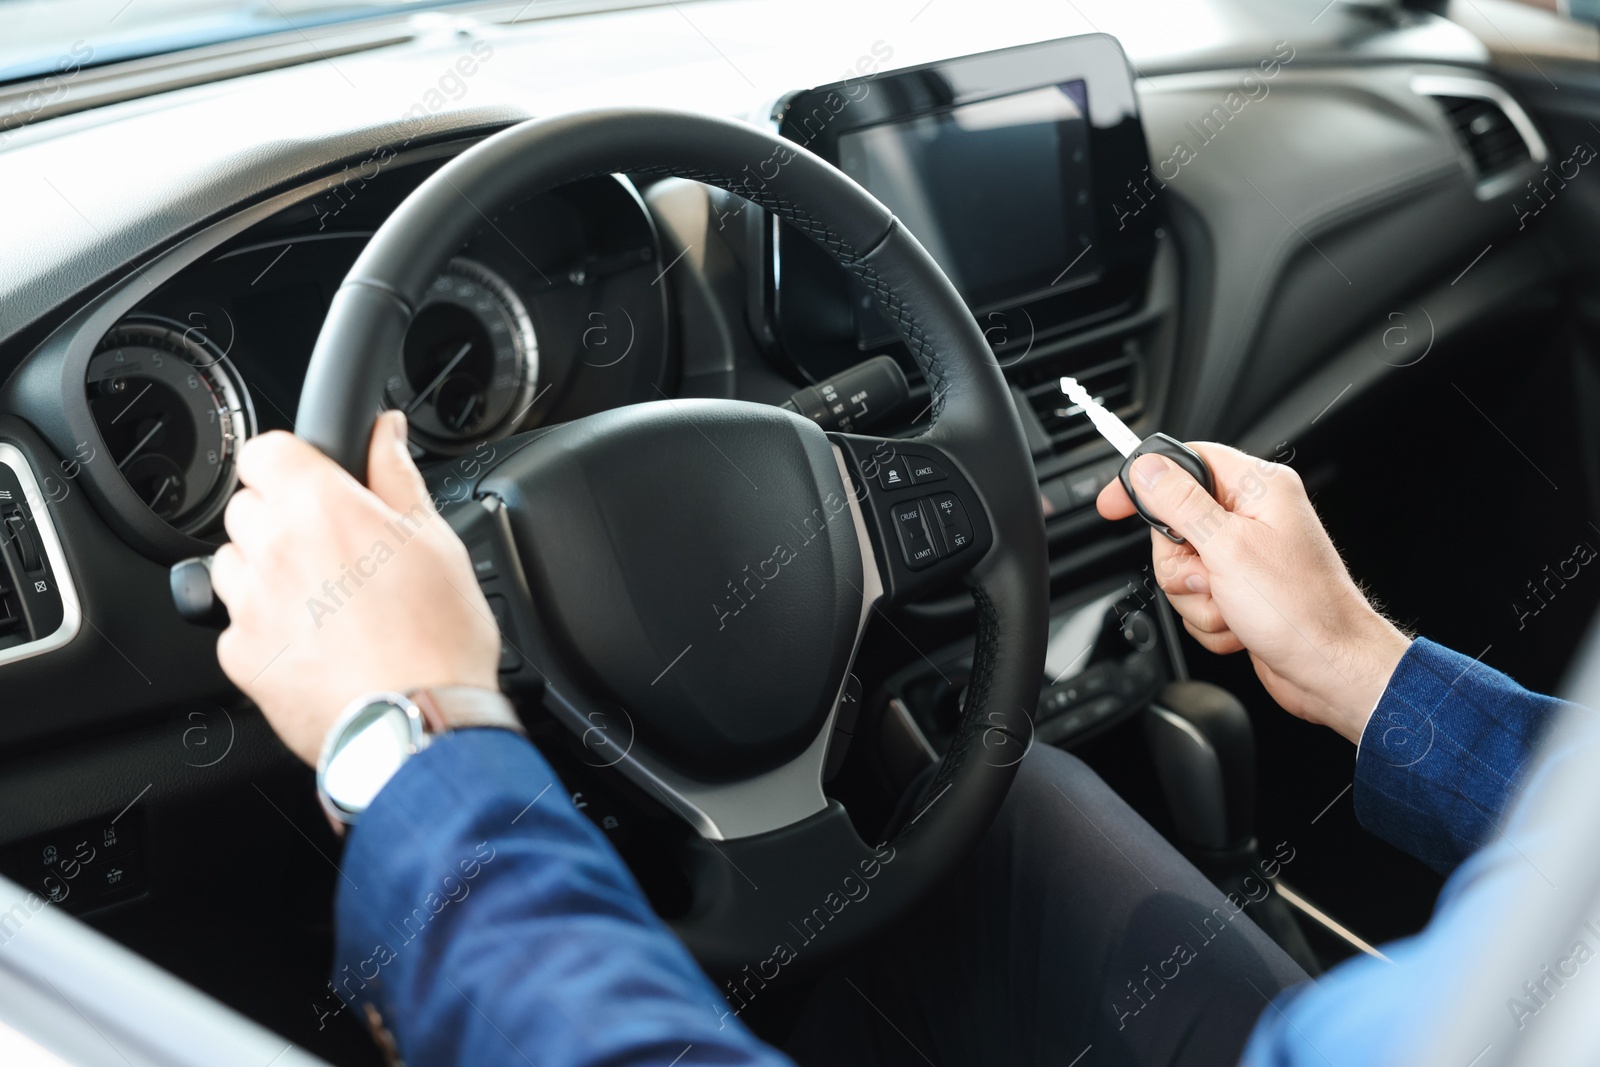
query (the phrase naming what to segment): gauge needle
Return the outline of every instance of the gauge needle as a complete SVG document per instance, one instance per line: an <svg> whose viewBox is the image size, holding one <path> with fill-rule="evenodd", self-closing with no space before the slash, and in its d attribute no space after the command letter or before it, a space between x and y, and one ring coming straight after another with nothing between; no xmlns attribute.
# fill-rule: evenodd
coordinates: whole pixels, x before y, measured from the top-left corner
<svg viewBox="0 0 1600 1067"><path fill-rule="evenodd" d="M112 425L124 415L148 392L154 383L147 383L147 384L111 421Z"/></svg>
<svg viewBox="0 0 1600 1067"><path fill-rule="evenodd" d="M147 505L154 508L161 497L168 487L174 480L172 476L168 475L162 482Z"/></svg>
<svg viewBox="0 0 1600 1067"><path fill-rule="evenodd" d="M418 392L405 410L408 415L429 395L441 384L465 357L472 347L472 342L468 341L459 350L436 377L429 384L426 388Z"/></svg>
<svg viewBox="0 0 1600 1067"><path fill-rule="evenodd" d="M464 428L479 402L479 394L473 394L468 397L467 402L461 410L457 418L453 420L452 428L459 431Z"/></svg>
<svg viewBox="0 0 1600 1067"><path fill-rule="evenodd" d="M117 465L120 471L147 444L164 425L164 420L158 420L152 427Z"/></svg>

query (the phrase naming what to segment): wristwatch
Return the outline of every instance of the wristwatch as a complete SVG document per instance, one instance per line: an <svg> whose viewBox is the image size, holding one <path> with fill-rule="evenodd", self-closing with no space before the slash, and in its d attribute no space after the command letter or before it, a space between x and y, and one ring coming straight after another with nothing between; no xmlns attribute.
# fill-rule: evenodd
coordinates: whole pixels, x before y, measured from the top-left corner
<svg viewBox="0 0 1600 1067"><path fill-rule="evenodd" d="M317 788L320 801L330 818L347 825L354 824L404 762L427 747L434 737L449 730L468 728L497 728L526 733L509 701L499 692L465 685L415 689L406 693L383 691L361 697L347 705L326 735L317 764Z"/></svg>

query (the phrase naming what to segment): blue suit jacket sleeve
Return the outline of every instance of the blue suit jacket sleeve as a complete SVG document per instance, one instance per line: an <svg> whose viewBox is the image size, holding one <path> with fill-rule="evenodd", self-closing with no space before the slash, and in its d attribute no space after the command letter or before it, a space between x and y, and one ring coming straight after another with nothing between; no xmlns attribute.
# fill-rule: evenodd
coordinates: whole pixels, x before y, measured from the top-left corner
<svg viewBox="0 0 1600 1067"><path fill-rule="evenodd" d="M567 1067L678 1064L781 1065L789 1062L743 1027L679 941L655 916L631 875L601 833L575 809L550 767L531 744L506 730L466 730L445 735L400 768L353 830L347 845L337 897L337 945L332 991L369 1022L381 1020L409 1067L524 1065Z"/></svg>
<svg viewBox="0 0 1600 1067"><path fill-rule="evenodd" d="M1438 1026L1449 1025L1461 976L1480 973L1486 962L1485 932L1502 928L1508 914L1548 902L1556 889L1543 872L1554 855L1571 851L1573 825L1538 817L1527 801L1542 795L1563 765L1594 766L1600 755L1600 733L1592 717L1572 716L1566 722L1587 722L1587 731L1568 731L1558 747L1532 754L1531 747L1569 704L1527 692L1500 674L1429 642L1418 641L1405 657L1375 715L1358 757L1357 804L1364 823L1440 867L1452 864L1479 841L1485 841L1449 876L1427 928L1413 937L1382 946L1383 958L1362 954L1278 995L1262 1014L1240 1063L1244 1067L1384 1067L1422 1062ZM1506 976L1507 1012L1500 1020L1508 1037L1541 1011L1545 1002L1529 980L1541 977L1531 972ZM1581 943L1588 954L1600 927L1590 926Z"/></svg>
<svg viewBox="0 0 1600 1067"><path fill-rule="evenodd" d="M1446 874L1483 843L1505 809L1537 743L1562 701L1525 690L1504 674L1426 639L1417 639L1402 658L1360 740L1353 796L1358 819L1368 830Z"/></svg>

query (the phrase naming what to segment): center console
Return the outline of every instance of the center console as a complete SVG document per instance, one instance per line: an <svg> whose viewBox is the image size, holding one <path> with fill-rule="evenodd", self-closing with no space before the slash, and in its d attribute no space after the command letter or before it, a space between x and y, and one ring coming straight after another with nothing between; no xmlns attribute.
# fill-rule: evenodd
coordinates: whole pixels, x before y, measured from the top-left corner
<svg viewBox="0 0 1600 1067"><path fill-rule="evenodd" d="M1134 428L1153 428L1163 404L1176 337L1177 261L1163 230L1165 206L1152 179L1131 68L1115 39L1093 34L949 60L787 94L773 110L777 131L836 165L889 207L937 260L971 310L1009 383L1031 449L1052 549L1053 605L1048 660L1036 716L1036 742L1072 747L1129 719L1184 670L1169 607L1137 568L1147 552L1145 530L1110 526L1093 513L1093 500L1122 462L1057 387L1068 373ZM923 411L904 432L917 433L934 399L873 294L800 231L772 220L765 233L767 270L762 311L769 348L815 384L877 355L894 358L912 384L911 410ZM950 742L971 661L971 642L958 620L971 604L963 590L951 589L949 597L909 607L912 618L955 623L959 635L877 686L868 700L887 730L911 737L907 767Z"/></svg>
<svg viewBox="0 0 1600 1067"><path fill-rule="evenodd" d="M966 300L1010 383L1039 474L1042 501L1053 542L1104 532L1089 505L1120 463L1080 412L1061 395L1057 380L1069 373L1134 428L1159 410L1169 375L1176 305L1176 262L1162 230L1164 207L1153 179L1131 71L1115 39L1093 34L954 59L787 94L774 108L778 132L835 164L884 202L933 255ZM876 355L890 355L904 367L925 416L931 398L907 350L866 288L798 231L773 219L766 234L766 292L759 304L770 349L814 384Z"/></svg>
<svg viewBox="0 0 1600 1067"><path fill-rule="evenodd" d="M1170 606L1155 590L1149 573L1120 573L1060 597L1052 604L1045 668L1035 718L1033 742L1072 748L1113 728L1142 711L1168 683L1185 675ZM930 753L942 752L954 738L973 660L971 640L960 640L920 658L887 679L874 695L871 709L886 732L909 734ZM883 747L889 753L905 747L891 738Z"/></svg>

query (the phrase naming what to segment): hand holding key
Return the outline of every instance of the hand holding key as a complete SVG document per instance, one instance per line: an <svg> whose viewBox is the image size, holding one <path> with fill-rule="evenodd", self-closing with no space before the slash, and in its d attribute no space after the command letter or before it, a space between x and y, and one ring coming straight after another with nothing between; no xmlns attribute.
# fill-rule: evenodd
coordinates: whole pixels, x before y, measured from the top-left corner
<svg viewBox="0 0 1600 1067"><path fill-rule="evenodd" d="M1291 468L1258 460L1225 446L1198 442L1192 447L1214 475L1215 497L1178 464L1160 454L1135 457L1129 473L1140 504L1184 540L1183 544L1152 534L1154 574L1190 633L1210 651L1225 654L1245 649L1268 692L1291 714L1329 727L1356 742L1410 640L1374 608L1349 574L1311 504L1298 475ZM1102 517L1119 520L1135 513L1135 504L1119 480L1103 489L1096 504Z"/></svg>

